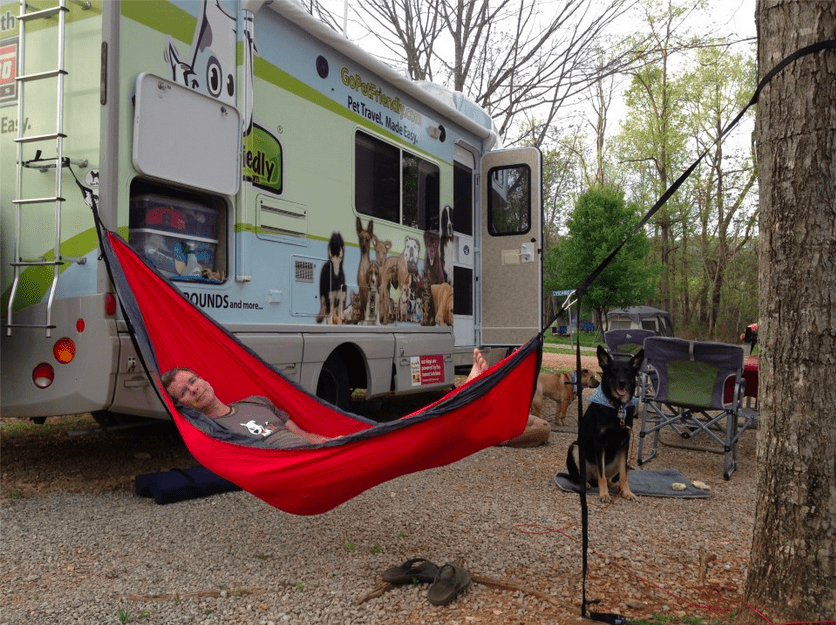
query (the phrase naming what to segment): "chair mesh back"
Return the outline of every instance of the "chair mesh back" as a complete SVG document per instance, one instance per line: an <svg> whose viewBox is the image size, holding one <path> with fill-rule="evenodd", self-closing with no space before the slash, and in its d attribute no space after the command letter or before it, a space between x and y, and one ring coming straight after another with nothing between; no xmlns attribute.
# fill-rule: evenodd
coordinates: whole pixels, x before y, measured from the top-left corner
<svg viewBox="0 0 836 625"><path fill-rule="evenodd" d="M733 399L723 397L727 383L742 374L743 347L709 342L694 342L670 337L649 337L644 343L646 365L657 374L654 382L655 400L683 406L718 410L728 408Z"/></svg>
<svg viewBox="0 0 836 625"><path fill-rule="evenodd" d="M639 329L615 329L605 333L604 338L607 348L611 354L636 354L642 347L645 339L649 337L655 336L655 332L651 330Z"/></svg>

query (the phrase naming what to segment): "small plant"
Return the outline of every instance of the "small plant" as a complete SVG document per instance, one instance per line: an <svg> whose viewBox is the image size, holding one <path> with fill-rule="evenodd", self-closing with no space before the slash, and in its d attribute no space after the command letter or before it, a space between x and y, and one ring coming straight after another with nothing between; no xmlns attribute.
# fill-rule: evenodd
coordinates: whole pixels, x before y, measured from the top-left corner
<svg viewBox="0 0 836 625"><path fill-rule="evenodd" d="M133 617L127 609L120 607L117 610L117 614L119 622L124 625L125 624L133 622L135 620L142 620L150 616L150 612L146 610L141 610L136 617Z"/></svg>
<svg viewBox="0 0 836 625"><path fill-rule="evenodd" d="M301 592L304 590L304 586L301 582L297 582L295 585L295 587L297 591Z"/></svg>
<svg viewBox="0 0 836 625"><path fill-rule="evenodd" d="M355 543L351 542L347 542L344 546L345 547L346 551L353 552L357 550L357 547Z"/></svg>
<svg viewBox="0 0 836 625"><path fill-rule="evenodd" d="M382 553L383 550L381 546L377 544L375 544L371 547L371 551L373 554L377 554Z"/></svg>
<svg viewBox="0 0 836 625"><path fill-rule="evenodd" d="M402 531L398 533L397 537L402 539L406 537L406 532Z"/></svg>

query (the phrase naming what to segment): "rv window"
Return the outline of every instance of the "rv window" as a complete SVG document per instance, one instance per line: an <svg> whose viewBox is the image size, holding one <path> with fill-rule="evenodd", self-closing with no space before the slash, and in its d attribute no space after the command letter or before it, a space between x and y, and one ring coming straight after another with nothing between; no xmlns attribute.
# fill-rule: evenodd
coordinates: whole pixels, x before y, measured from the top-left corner
<svg viewBox="0 0 836 625"><path fill-rule="evenodd" d="M436 165L404 151L402 160L403 178L402 182L403 202L403 225L424 230L430 229L429 216L436 216L436 222L439 211L439 169Z"/></svg>
<svg viewBox="0 0 836 625"><path fill-rule="evenodd" d="M399 222L399 206L400 156L397 148L370 136L358 132L356 136L355 149L355 204L358 212L393 222Z"/></svg>
<svg viewBox="0 0 836 625"><path fill-rule="evenodd" d="M355 141L355 205L358 212L384 220L423 230L430 229L430 222L435 215L436 222L440 204L440 175L438 166L374 137L358 132Z"/></svg>
<svg viewBox="0 0 836 625"><path fill-rule="evenodd" d="M193 198L187 199L155 193L146 188L143 192L133 195L130 201L129 226L129 244L141 255L149 261L163 274L173 280L212 283L224 282L226 275L225 234L225 211L220 208L222 203Z"/></svg>
<svg viewBox="0 0 836 625"><path fill-rule="evenodd" d="M496 236L525 234L531 229L531 173L529 167L525 165L513 165L515 166L493 168L489 171L491 188L488 198L488 227L490 234Z"/></svg>

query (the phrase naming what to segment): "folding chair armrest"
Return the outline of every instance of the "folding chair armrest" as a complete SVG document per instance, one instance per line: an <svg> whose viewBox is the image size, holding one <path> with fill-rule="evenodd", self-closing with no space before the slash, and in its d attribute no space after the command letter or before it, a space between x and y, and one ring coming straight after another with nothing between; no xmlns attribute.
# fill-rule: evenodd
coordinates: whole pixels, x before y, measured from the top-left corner
<svg viewBox="0 0 836 625"><path fill-rule="evenodd" d="M738 378L736 385L735 392L735 406L737 407L742 406L744 400L745 394L745 390L746 382L745 378L740 374Z"/></svg>

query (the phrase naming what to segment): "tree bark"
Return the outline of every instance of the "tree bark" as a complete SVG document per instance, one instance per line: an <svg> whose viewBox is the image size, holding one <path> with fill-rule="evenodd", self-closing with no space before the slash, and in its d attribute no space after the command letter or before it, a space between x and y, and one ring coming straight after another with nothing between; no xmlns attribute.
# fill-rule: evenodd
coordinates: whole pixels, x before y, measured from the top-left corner
<svg viewBox="0 0 836 625"><path fill-rule="evenodd" d="M828 50L803 57L780 72L761 93L757 117L760 194L760 406L758 499L746 593L747 602L774 622L799 621L831 621L836 619L836 410L836 176L836 51ZM794 51L813 42L836 38L836 3L817 0L758 0L757 9L759 78ZM735 623L763 623L749 608L742 610Z"/></svg>

